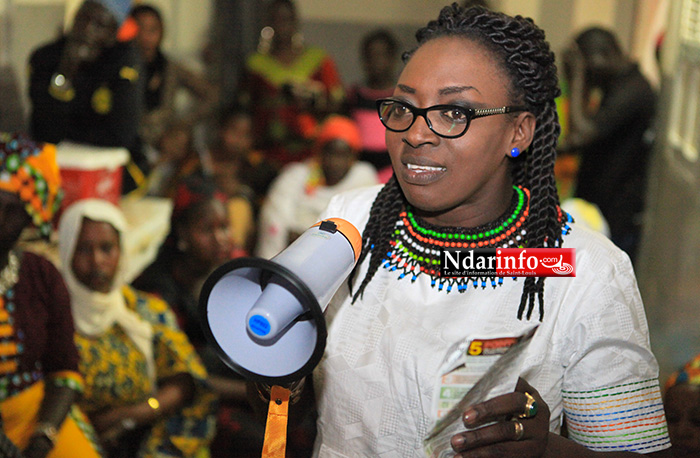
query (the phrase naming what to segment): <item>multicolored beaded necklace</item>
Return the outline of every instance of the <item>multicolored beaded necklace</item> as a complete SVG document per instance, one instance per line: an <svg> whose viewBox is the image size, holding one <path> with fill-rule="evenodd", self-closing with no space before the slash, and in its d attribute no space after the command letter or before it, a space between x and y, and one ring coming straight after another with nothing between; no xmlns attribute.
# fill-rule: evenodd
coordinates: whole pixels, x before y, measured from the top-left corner
<svg viewBox="0 0 700 458"><path fill-rule="evenodd" d="M20 265L19 256L13 251L9 251L7 264L0 273L0 328L1 332L0 339L0 400L4 400L10 395L19 391L20 387L24 387L24 383L32 381L30 372L26 374L27 381L17 372L19 355L24 351L23 334L17 335L14 325L13 317L16 307L14 299L15 293L14 288L19 280L19 269Z"/></svg>
<svg viewBox="0 0 700 458"><path fill-rule="evenodd" d="M400 214L394 230L395 239L390 242L392 248L382 262L382 266L390 271L399 271L399 280L408 277L415 283L419 275L424 274L431 276L431 285L449 293L455 288L460 292L465 292L470 283L475 287L485 288L489 282L494 288L503 284L503 277L439 277L439 271L441 250L446 247L467 248L523 248L526 234L524 223L529 214L530 191L522 186L513 186L515 191L509 208L502 217L490 224L475 228L442 228L418 221L418 217L414 215L410 206Z"/></svg>

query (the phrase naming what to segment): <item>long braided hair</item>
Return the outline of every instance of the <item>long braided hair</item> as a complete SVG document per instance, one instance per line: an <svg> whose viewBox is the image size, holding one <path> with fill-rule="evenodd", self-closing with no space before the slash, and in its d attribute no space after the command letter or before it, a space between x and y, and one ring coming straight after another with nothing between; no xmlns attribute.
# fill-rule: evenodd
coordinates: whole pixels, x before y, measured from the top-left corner
<svg viewBox="0 0 700 458"><path fill-rule="evenodd" d="M553 53L545 39L544 32L535 25L531 19L519 16L513 17L479 7L463 9L455 3L442 9L438 19L430 22L415 34L419 46L403 55L404 63L410 59L415 50L430 40L441 37L461 37L482 45L503 68L510 81L509 96L514 104L524 104L536 118L536 128L532 143L526 152L512 161L512 182L530 189L530 214L524 225L527 232L526 247L560 247L562 240L562 223L558 207L559 203L553 171L556 154L555 149L560 131L555 100L560 93ZM353 302L359 298L381 264L385 254L389 251L396 219L407 202L394 175L381 190L371 208L368 222L363 234L363 248L357 264L356 271L365 258L370 255L369 269L353 296ZM529 277L525 280L517 317L522 320L525 309L530 320L536 299L539 304L539 320L543 318L544 278ZM348 279L351 290L355 273Z"/></svg>

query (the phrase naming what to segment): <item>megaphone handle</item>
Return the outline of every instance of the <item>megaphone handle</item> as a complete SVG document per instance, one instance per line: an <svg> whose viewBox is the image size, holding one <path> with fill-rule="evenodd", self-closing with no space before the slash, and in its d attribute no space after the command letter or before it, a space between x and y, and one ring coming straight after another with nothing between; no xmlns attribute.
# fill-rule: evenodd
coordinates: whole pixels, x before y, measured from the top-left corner
<svg viewBox="0 0 700 458"><path fill-rule="evenodd" d="M277 385L271 387L270 395L270 399L266 424L262 454L262 458L284 458L286 450L287 436L288 412L290 395L290 390Z"/></svg>

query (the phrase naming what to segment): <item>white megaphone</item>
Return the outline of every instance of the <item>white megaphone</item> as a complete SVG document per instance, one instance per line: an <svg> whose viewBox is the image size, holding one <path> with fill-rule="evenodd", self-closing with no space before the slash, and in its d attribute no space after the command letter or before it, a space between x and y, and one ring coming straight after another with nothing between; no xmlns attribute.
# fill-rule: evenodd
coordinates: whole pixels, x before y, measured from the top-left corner
<svg viewBox="0 0 700 458"><path fill-rule="evenodd" d="M319 222L307 230L288 247L270 260L259 258L239 258L226 263L214 271L205 282L200 297L200 310L205 334L225 363L247 379L272 385L289 383L300 379L309 374L321 359L325 346L327 333L324 312L329 301L353 269L361 251L361 235L352 224L343 219L333 218Z"/></svg>

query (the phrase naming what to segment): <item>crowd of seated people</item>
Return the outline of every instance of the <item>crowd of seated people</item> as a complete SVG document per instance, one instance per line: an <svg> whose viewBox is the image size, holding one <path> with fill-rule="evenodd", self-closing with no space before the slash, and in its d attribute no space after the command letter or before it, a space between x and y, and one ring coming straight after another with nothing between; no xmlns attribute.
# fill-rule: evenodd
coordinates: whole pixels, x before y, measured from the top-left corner
<svg viewBox="0 0 700 458"><path fill-rule="evenodd" d="M38 331L25 330L24 302L40 301L53 321L39 343L25 344L29 350L16 358L20 366L5 367L1 380L22 377L20 385L2 388L1 450L6 456L41 457L188 457L261 456L264 429L247 402L245 380L220 360L202 332L197 302L204 281L215 268L234 257L253 255L258 247L269 246L264 255L271 258L293 239L286 235L283 242L258 226L261 214L270 215L275 205L267 194L285 194L284 176L299 166L310 171L302 187L319 202L328 200L335 191L377 183L375 167L356 161L362 144L357 124L349 117L353 110L332 57L321 48L302 43L296 8L291 0L272 0L259 49L246 60L237 95L230 103L218 99L218 90L207 76L190 70L186 62L177 62L160 49L165 27L162 13L153 5L125 0L83 0L66 35L35 50L30 57L30 111L28 136L3 134L2 167L25 173L22 164L14 165L14 147L35 171L33 153L45 160L46 176L28 173L51 192L38 193L45 207L20 187L2 192L0 219L3 229L2 272L19 270L20 283L2 286L3 308L17 307L16 340L39 338ZM169 233L152 262L132 282L124 278L129 259L123 242L132 229L117 203L94 198L82 199L61 208L60 217L52 218L60 206L59 176L53 146L64 141L100 147L124 147L132 155L122 183L123 193L142 199L158 198L173 203ZM56 247L56 271L50 262L14 246L23 229L32 224L48 236L52 226L59 229L49 242ZM312 415L290 433L288 457L310 456L315 430ZM312 225L326 204L305 208L303 225ZM179 90L187 91L191 101L183 111L175 102ZM9 414L28 401L33 407L19 418ZM61 351L51 359L44 355L45 344ZM203 131L210 132L207 146L194 138ZM271 99L280 102L274 110L261 114ZM34 212L25 213L23 201L30 202ZM382 81L388 88L394 75L389 73ZM58 302L44 298L50 290Z"/></svg>
<svg viewBox="0 0 700 458"><path fill-rule="evenodd" d="M65 36L34 51L29 59L31 108L28 137L0 134L0 172L28 175L33 184L5 186L0 175L0 331L7 315L18 317L10 337L26 348L0 360L0 454L29 458L92 457L181 457L204 458L260 456L265 430L248 403L244 379L220 360L202 329L198 303L204 281L222 263L240 256L274 257L317 220L333 195L339 192L389 181L393 173L373 99L392 96L400 54L398 40L386 29L376 29L357 44L365 71L365 81L345 87L331 55L302 41L297 8L292 0L270 0L258 50L246 58L235 101L222 101L213 81L161 51L165 23L157 7L141 2L133 8L130 0L84 0ZM118 204L92 198L74 203L55 219L60 202L58 170L51 144L65 141L128 149L132 157L124 175L123 192L172 202L169 233L152 262L133 282L125 281L124 237L131 230ZM47 260L16 248L21 231L28 227L46 236L57 226L58 270ZM313 415L289 433L288 458L311 456L315 431ZM178 110L174 95L184 88L193 100L186 110ZM43 318L37 322L25 310L29 303L39 304ZM206 146L194 140L203 130L210 133Z"/></svg>

